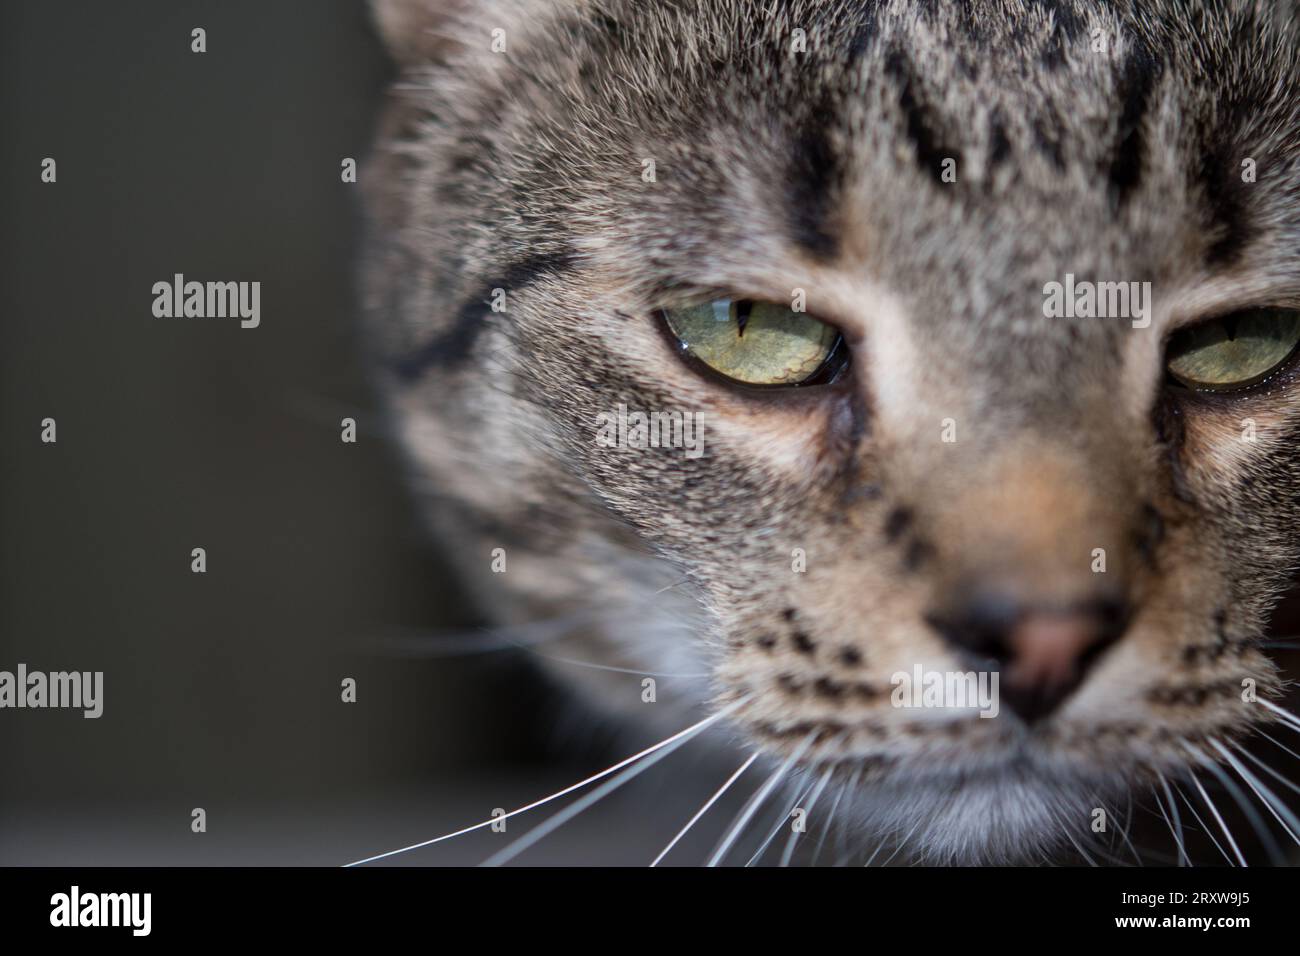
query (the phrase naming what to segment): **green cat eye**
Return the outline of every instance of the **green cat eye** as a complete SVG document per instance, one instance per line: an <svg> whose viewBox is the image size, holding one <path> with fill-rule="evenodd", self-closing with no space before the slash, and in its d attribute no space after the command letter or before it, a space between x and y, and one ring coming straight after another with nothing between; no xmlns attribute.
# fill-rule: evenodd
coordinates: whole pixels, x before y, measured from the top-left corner
<svg viewBox="0 0 1300 956"><path fill-rule="evenodd" d="M739 384L761 387L791 387L828 382L843 366L845 353L838 330L787 305L744 299L719 299L710 302L662 311L664 322L684 353L713 371Z"/></svg>
<svg viewBox="0 0 1300 956"><path fill-rule="evenodd" d="M1212 390L1235 390L1257 384L1283 365L1300 347L1300 311L1281 309L1252 309L1177 331L1170 339L1166 355L1167 369L1175 379L1190 388Z"/></svg>

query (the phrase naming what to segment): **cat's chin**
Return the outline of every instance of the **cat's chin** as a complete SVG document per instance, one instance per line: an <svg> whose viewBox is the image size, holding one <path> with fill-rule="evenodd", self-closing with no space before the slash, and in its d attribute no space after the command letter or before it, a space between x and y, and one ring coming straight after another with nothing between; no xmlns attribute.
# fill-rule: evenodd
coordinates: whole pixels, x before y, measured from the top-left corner
<svg viewBox="0 0 1300 956"><path fill-rule="evenodd" d="M890 858L930 864L982 865L993 864L1040 864L1072 859L1087 861L1089 853L1105 855L1120 839L1112 808L1124 804L1125 784L1110 775L1092 777L1043 768L1019 759L1005 764L966 768L954 765L935 772L901 772L857 789L848 810L868 858L875 852L875 862Z"/></svg>

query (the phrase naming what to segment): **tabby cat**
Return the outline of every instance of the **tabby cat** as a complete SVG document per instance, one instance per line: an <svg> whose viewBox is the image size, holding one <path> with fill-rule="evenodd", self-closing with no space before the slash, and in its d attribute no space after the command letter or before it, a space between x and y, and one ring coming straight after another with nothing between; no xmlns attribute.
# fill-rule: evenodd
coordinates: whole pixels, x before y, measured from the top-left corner
<svg viewBox="0 0 1300 956"><path fill-rule="evenodd" d="M1300 498L1300 36L1296 4L1216 0L554 0L375 0L376 21L400 68L364 180L369 217L364 276L366 326L377 374L436 534L472 556L465 585L503 628L562 620L546 654L599 667L554 666L564 688L607 717L670 734L713 712L701 738L758 752L769 782L836 785L863 847L893 846L919 862L1028 862L1086 857L1097 819L1136 798L1192 826L1191 810L1236 862L1199 788L1230 784L1289 826L1297 822L1244 740L1296 729L1263 628L1298 559ZM972 674L996 690L996 715L901 687Z"/></svg>

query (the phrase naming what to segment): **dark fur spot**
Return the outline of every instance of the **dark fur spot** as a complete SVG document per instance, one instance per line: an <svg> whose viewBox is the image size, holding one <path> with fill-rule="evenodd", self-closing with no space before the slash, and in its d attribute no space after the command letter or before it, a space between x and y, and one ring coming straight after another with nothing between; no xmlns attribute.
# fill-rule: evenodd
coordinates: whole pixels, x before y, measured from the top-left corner
<svg viewBox="0 0 1300 956"><path fill-rule="evenodd" d="M1066 167L1065 155L1061 144L1064 136L1059 119L1054 117L1039 117L1032 124L1031 129L1036 146L1056 169L1063 171Z"/></svg>
<svg viewBox="0 0 1300 956"><path fill-rule="evenodd" d="M814 743L823 743L835 734L840 734L848 729L844 723L833 721L823 721L816 723L804 721L784 727L768 722L756 724L756 730L772 739L785 739L814 737Z"/></svg>
<svg viewBox="0 0 1300 956"><path fill-rule="evenodd" d="M793 621L797 613L795 608L791 607L788 607L783 610L782 615L783 619L788 622Z"/></svg>
<svg viewBox="0 0 1300 956"><path fill-rule="evenodd" d="M1240 681L1236 678L1228 678L1201 685L1164 685L1153 688L1147 694L1148 701L1153 704L1167 706L1202 706L1211 697L1234 697L1240 690Z"/></svg>
<svg viewBox="0 0 1300 956"><path fill-rule="evenodd" d="M1002 165L1010 155L1011 145L1006 130L1003 117L996 113L990 119L989 142L990 140L989 155L990 166L995 167Z"/></svg>
<svg viewBox="0 0 1300 956"><path fill-rule="evenodd" d="M839 700L844 694L845 690L845 686L827 677L821 677L814 684L814 691L818 696L834 700Z"/></svg>
<svg viewBox="0 0 1300 956"><path fill-rule="evenodd" d="M883 490L879 484L867 484L861 486L856 489L856 496L864 500L877 500L883 495Z"/></svg>
<svg viewBox="0 0 1300 956"><path fill-rule="evenodd" d="M593 10L591 16L593 25L603 34L608 37L618 39L622 34L622 25L616 18L603 11Z"/></svg>
<svg viewBox="0 0 1300 956"><path fill-rule="evenodd" d="M944 128L938 115L925 100L912 63L900 49L894 49L886 59L884 67L886 73L895 83L898 89L898 102L904 118L906 131L914 146L918 166L940 185L950 186L942 181L942 164L945 159L960 160L960 151L947 143Z"/></svg>
<svg viewBox="0 0 1300 956"><path fill-rule="evenodd" d="M879 690L872 685L861 683L856 683L851 686L852 693L865 702L874 702L880 695Z"/></svg>
<svg viewBox="0 0 1300 956"><path fill-rule="evenodd" d="M800 680L790 673L783 673L777 676L776 682L779 688L787 694L797 694L801 692L805 686L804 682Z"/></svg>
<svg viewBox="0 0 1300 956"><path fill-rule="evenodd" d="M813 655L816 649L816 644L807 634L802 631L797 630L791 635L791 640L796 650L801 653L807 655Z"/></svg>
<svg viewBox="0 0 1300 956"><path fill-rule="evenodd" d="M449 173L463 175L469 171L488 169L496 154L495 145L487 136L467 133L459 138L449 158L447 168ZM450 179L449 184L460 185L456 179Z"/></svg>
<svg viewBox="0 0 1300 956"><path fill-rule="evenodd" d="M543 275L563 274L573 267L574 252L567 250L539 254L508 266L496 280L484 283L473 298L462 303L449 328L425 345L394 364L394 370L403 378L409 381L420 377L432 367L440 365L456 365L469 357L479 337L489 324L484 312L488 311L493 289L503 288L509 296Z"/></svg>
<svg viewBox="0 0 1300 956"><path fill-rule="evenodd" d="M913 522L913 512L907 507L900 506L891 510L887 516L884 527L884 533L888 541L892 543L897 541L900 537Z"/></svg>
<svg viewBox="0 0 1300 956"><path fill-rule="evenodd" d="M904 566L907 571L914 572L920 568L923 564L934 556L935 550L931 544L923 539L917 538L910 542L904 554Z"/></svg>
<svg viewBox="0 0 1300 956"><path fill-rule="evenodd" d="M766 633L759 636L756 641L759 647L768 652L772 651L775 647L777 643L777 638L771 634Z"/></svg>
<svg viewBox="0 0 1300 956"><path fill-rule="evenodd" d="M860 665L862 661L862 657L861 653L858 649L851 647L846 647L841 649L838 656L839 660L844 666L851 667L855 667Z"/></svg>
<svg viewBox="0 0 1300 956"><path fill-rule="evenodd" d="M1142 525L1138 532L1136 544L1140 555L1148 564L1154 564L1157 552L1165 534L1165 525L1162 515L1151 503L1147 502L1142 507L1141 521Z"/></svg>
<svg viewBox="0 0 1300 956"><path fill-rule="evenodd" d="M1215 626L1216 640L1210 651L1211 660L1218 660L1228 649L1231 642L1227 633L1227 614L1226 609L1220 608L1215 612Z"/></svg>
<svg viewBox="0 0 1300 956"><path fill-rule="evenodd" d="M1227 611L1220 607L1214 614L1215 638L1212 643L1186 646L1182 651L1182 660L1188 664L1194 664L1202 660L1217 661L1227 654L1240 656L1250 649L1252 642L1245 639L1233 639L1227 632Z"/></svg>

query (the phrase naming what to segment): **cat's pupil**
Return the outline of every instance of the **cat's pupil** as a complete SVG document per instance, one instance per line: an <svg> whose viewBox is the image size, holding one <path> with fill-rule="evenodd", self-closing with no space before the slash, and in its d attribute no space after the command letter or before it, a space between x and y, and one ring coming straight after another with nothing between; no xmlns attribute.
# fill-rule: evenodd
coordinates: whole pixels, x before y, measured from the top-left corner
<svg viewBox="0 0 1300 956"><path fill-rule="evenodd" d="M749 321L753 306L753 300L743 299L735 302L735 308L737 328L737 336L743 338L746 327Z"/></svg>

